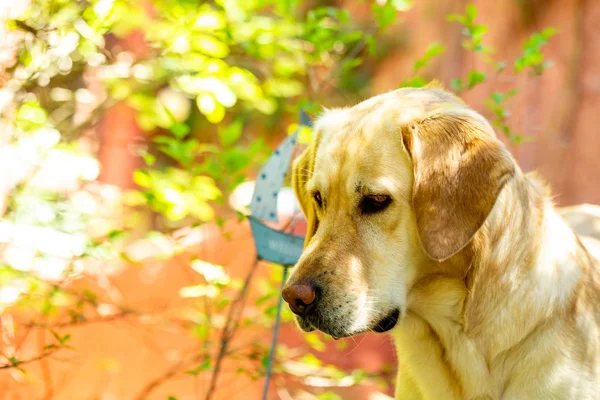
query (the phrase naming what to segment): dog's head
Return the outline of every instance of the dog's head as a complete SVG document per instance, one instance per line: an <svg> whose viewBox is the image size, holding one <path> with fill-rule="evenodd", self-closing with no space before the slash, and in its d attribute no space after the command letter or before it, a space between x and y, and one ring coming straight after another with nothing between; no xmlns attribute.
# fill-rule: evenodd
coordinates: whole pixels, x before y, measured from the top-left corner
<svg viewBox="0 0 600 400"><path fill-rule="evenodd" d="M326 111L315 123L315 136L311 145L296 161L293 168L293 187L308 221L308 229L304 251L284 289L283 295L294 313L301 328L308 331L316 328L335 337L345 337L369 330L383 332L393 328L406 310L408 293L414 282L422 276L425 264L448 259L466 246L488 216L502 187L515 171L514 162L485 119L447 92L436 88L405 88L372 98L351 108Z"/></svg>

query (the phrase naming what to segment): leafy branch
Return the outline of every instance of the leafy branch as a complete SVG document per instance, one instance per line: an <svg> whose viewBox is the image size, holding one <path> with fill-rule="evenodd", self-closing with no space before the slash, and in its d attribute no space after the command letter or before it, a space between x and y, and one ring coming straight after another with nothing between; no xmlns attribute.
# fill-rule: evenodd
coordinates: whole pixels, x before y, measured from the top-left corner
<svg viewBox="0 0 600 400"><path fill-rule="evenodd" d="M450 87L459 94L466 92L488 81L492 75L497 81L498 75L506 71L507 62L503 60L497 60L492 56L494 49L484 44L484 36L488 30L488 26L477 22L478 10L474 4L468 4L465 8L465 14L452 14L447 17L447 21L459 23L462 27L462 33L465 38L462 42L462 48L478 57L491 67L492 71L471 69L465 78L456 78L451 80ZM541 75L545 69L551 66L552 62L545 59L541 50L551 37L558 32L553 28L547 28L540 32L532 34L530 38L523 43L523 53L514 60L513 69L516 74L529 70L536 76ZM483 104L492 114L491 121L493 126L501 132L515 144L521 143L531 139L514 131L508 123L510 112L507 105L508 101L520 92L514 88L505 92L493 91ZM435 41L427 49L424 56L416 61L413 68L413 77L402 82L399 87L420 87L426 85L428 81L418 75L419 71L426 67L434 57L443 53L445 48Z"/></svg>

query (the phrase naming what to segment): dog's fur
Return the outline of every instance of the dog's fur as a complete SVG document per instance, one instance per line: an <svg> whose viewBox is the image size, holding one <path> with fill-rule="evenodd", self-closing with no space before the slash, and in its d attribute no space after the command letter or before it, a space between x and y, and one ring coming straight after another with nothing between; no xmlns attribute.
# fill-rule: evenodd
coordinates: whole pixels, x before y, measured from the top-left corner
<svg viewBox="0 0 600 400"><path fill-rule="evenodd" d="M399 363L396 398L421 400L480 399L600 399L600 265L556 212L544 184L533 175L524 175L486 120L454 96L438 87L401 89L371 98L351 108L328 110L315 122L313 144L294 162L293 185L309 224L305 249L286 286L308 281L318 287L318 301L307 316L296 319L303 330L319 329L336 337L344 337L375 329L396 310L401 313L397 324L389 332L395 340ZM391 203L384 210L367 214L361 211L361 203L375 195L391 197ZM314 198L319 193L321 206Z"/></svg>

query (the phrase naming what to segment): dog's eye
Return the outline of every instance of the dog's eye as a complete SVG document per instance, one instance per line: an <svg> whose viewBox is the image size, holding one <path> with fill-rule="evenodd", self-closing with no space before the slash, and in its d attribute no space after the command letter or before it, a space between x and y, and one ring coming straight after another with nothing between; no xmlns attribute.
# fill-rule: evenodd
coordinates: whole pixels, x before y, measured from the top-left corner
<svg viewBox="0 0 600 400"><path fill-rule="evenodd" d="M317 191L313 193L313 197L315 201L319 207L322 207L322 198L320 192Z"/></svg>
<svg viewBox="0 0 600 400"><path fill-rule="evenodd" d="M382 211L388 207L392 201L390 196L384 195L371 195L369 196L365 196L361 201L359 205L360 210L364 214L369 214L376 213Z"/></svg>

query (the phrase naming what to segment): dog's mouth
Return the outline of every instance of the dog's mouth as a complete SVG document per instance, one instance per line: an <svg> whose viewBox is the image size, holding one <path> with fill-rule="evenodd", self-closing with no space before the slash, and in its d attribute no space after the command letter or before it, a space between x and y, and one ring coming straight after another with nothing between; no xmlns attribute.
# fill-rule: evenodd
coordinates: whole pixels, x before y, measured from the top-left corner
<svg viewBox="0 0 600 400"><path fill-rule="evenodd" d="M389 314L377 323L371 330L380 333L386 332L390 330L395 327L399 319L400 315L400 310L396 309Z"/></svg>
<svg viewBox="0 0 600 400"><path fill-rule="evenodd" d="M344 329L327 326L324 324L318 324L319 319L317 319L313 322L309 318L296 315L295 317L299 327L306 332L310 332L317 329L331 336L335 339L356 335L365 332L369 330L374 332L381 333L387 332L395 327L400 317L400 311L396 309L380 320L369 329L350 333Z"/></svg>
<svg viewBox="0 0 600 400"><path fill-rule="evenodd" d="M316 318L313 319L309 317L302 317L298 315L295 315L295 318L299 327L305 332L310 332L315 330L319 330L324 333L332 337L337 340L337 339L345 337L351 336L354 334L348 334L343 328L337 327L333 327L327 324L323 323L319 323L320 319Z"/></svg>

